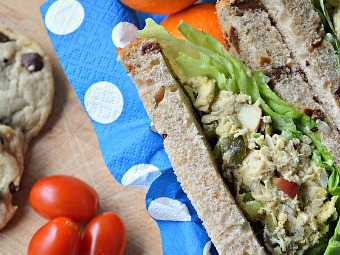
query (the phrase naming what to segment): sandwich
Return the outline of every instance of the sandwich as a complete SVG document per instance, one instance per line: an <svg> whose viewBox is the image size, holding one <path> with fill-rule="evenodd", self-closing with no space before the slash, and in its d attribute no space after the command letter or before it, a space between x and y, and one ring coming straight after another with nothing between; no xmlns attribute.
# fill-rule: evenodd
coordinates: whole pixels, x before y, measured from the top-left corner
<svg viewBox="0 0 340 255"><path fill-rule="evenodd" d="M216 6L221 28L225 35L229 51L214 38L205 33L197 31L184 22L179 23L178 28L187 40L176 39L150 19L146 20L146 27L139 32L140 37L124 48L117 49L118 57L132 79L145 108L157 131L164 139L164 147L180 184L195 208L219 254L338 254L340 250L340 227L338 223L340 208L340 160L338 148L339 136L339 102L338 93L340 84L338 58L334 41L326 40L322 22L316 26L315 21L321 22L312 4L308 1L236 1L220 0ZM308 29L309 24L313 26L310 30L311 41L299 39L294 42L289 42L302 33L298 28ZM295 27L286 22L302 22L307 10L309 18L305 24ZM278 19L284 19L282 29Z"/></svg>
<svg viewBox="0 0 340 255"><path fill-rule="evenodd" d="M339 101L340 97L339 80L339 50L340 44L335 29L330 33L326 34L320 18L310 1L239 1L234 0L230 1L219 1L216 7L221 27L225 34L230 53L253 70L260 70L271 79L269 84L272 90L281 98L292 105L296 109L313 116L312 118L320 123L319 127L329 134L324 136L323 142L331 151L336 160L340 160L340 152L337 148L337 141L339 141L340 115ZM327 39L334 36L334 48Z"/></svg>

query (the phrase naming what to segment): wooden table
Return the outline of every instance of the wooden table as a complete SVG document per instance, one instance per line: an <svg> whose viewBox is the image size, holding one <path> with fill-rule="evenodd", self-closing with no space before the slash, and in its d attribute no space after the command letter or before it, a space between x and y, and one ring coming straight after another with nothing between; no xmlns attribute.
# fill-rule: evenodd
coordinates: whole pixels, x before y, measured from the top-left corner
<svg viewBox="0 0 340 255"><path fill-rule="evenodd" d="M64 73L55 54L44 27L39 8L45 0L0 0L0 20L2 26L6 26L17 32L25 33L39 41L50 57L53 66L55 81L55 98L52 113L42 131L31 143L25 158L25 168L22 180L22 189L14 195L14 201L19 207L12 221L0 233L0 254L16 255L25 254L30 240L34 233L47 221L36 214L30 206L28 198L31 187L36 181L45 176L56 174L69 174L80 178L93 186L99 194L100 200L99 211L113 211L119 214L126 224L128 239L126 254L136 255L145 254L162 254L160 237L157 225L149 216L146 210L144 201L145 191L120 185L111 175L103 161L92 125L89 119L77 98Z"/></svg>

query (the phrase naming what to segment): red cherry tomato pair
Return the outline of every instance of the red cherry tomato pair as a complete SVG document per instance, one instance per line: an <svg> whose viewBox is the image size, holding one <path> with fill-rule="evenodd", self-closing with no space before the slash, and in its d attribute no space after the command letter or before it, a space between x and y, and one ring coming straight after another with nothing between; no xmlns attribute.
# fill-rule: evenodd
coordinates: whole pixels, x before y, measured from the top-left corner
<svg viewBox="0 0 340 255"><path fill-rule="evenodd" d="M50 255L55 254L80 255L123 255L126 247L126 234L124 225L120 218L117 214L111 212L107 212L99 215L91 220L85 229L83 237L82 239L80 229L76 223L67 217L59 217L52 220L39 229L32 238L28 248L28 255Z"/></svg>
<svg viewBox="0 0 340 255"><path fill-rule="evenodd" d="M99 200L98 195L94 189L84 182L74 177L62 175L46 177L37 182L32 188L30 195L30 201L32 206L37 213L46 218L51 220L37 231L31 240L28 249L28 255L48 255L52 254L85 255L94 255L101 254L120 255L124 254L126 243L126 233L124 225L120 217L116 214L112 212L103 213L95 217L89 222L84 231L83 237L81 237L81 231L76 222L83 222L91 219L95 214Z"/></svg>

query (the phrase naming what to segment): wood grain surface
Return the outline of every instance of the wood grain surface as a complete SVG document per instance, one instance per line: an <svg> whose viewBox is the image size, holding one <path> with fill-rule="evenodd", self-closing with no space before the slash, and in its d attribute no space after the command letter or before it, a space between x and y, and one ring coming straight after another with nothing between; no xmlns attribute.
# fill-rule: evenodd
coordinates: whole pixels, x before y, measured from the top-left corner
<svg viewBox="0 0 340 255"><path fill-rule="evenodd" d="M56 174L69 174L80 178L93 186L100 195L100 204L98 213L104 211L113 211L119 214L126 224L128 239L126 255L151 254L162 254L160 237L157 225L149 216L145 208L145 191L133 188L124 187L117 182L109 172L101 156L94 130L89 119L77 98L61 67L53 49L44 27L39 8L45 0L0 0L0 17L1 25L11 28L15 32L24 33L36 39L42 46L48 54L52 63L55 81L55 95L52 112L46 124L38 136L31 142L25 158L25 167L22 179L22 186L20 191L14 194L14 203L19 207L13 219L0 233L0 254L16 255L25 254L30 240L34 233L47 221L36 214L30 206L28 198L31 187L36 181L45 176Z"/></svg>

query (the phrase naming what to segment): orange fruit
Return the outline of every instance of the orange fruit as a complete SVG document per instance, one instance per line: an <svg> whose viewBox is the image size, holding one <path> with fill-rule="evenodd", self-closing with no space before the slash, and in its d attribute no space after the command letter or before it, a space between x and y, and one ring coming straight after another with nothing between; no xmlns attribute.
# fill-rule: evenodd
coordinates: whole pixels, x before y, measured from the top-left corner
<svg viewBox="0 0 340 255"><path fill-rule="evenodd" d="M150 13L155 14L170 14L178 12L188 7L197 1L198 0L119 0L123 3L132 9L137 11Z"/></svg>
<svg viewBox="0 0 340 255"><path fill-rule="evenodd" d="M201 4L196 4L189 7L177 13L170 15L166 18L160 23L170 34L177 38L184 39L184 37L177 28L177 26L180 22L182 20L188 23L197 30L205 32L213 36L221 42L225 47L226 45L225 41L223 38L222 32L219 25L215 8L215 4L211 3L199 3Z"/></svg>

